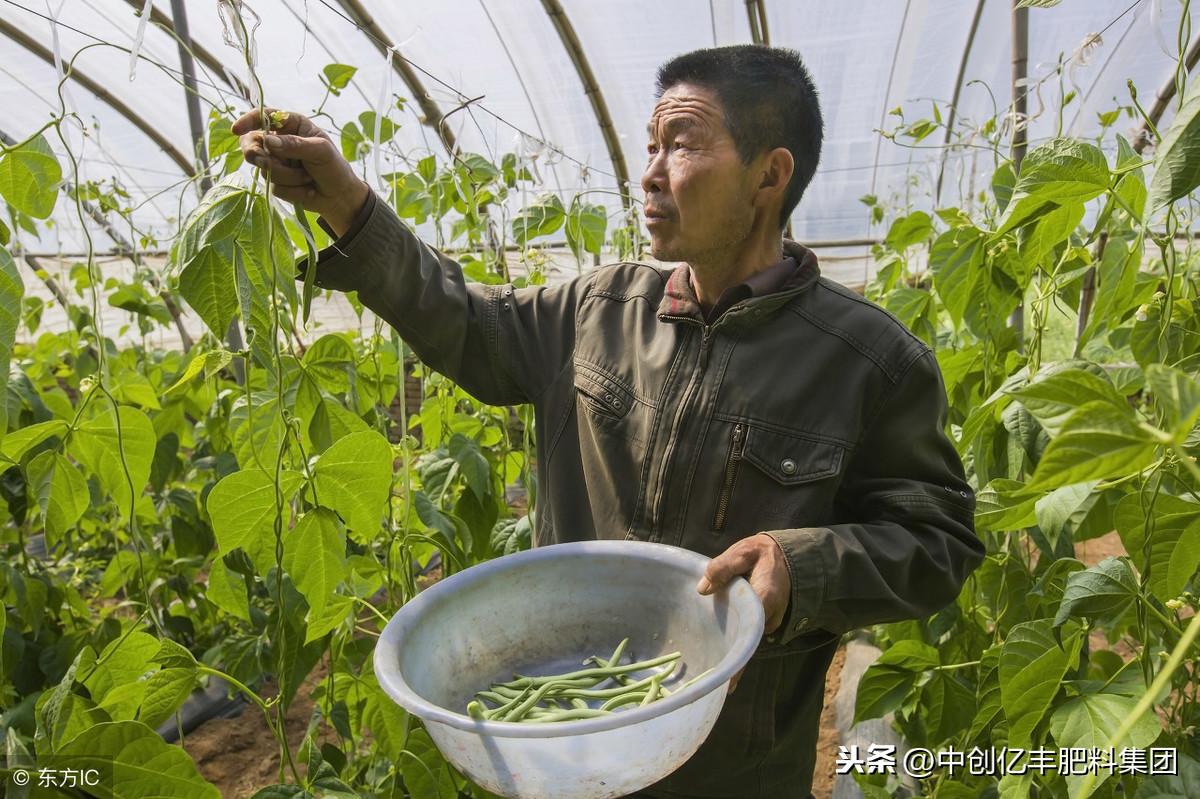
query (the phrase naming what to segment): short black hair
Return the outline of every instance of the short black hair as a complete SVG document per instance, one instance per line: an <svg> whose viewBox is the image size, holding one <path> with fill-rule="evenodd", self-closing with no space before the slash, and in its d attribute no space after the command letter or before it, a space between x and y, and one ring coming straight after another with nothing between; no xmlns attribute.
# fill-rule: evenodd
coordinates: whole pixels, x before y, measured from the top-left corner
<svg viewBox="0 0 1200 799"><path fill-rule="evenodd" d="M791 151L796 168L785 192L779 227L784 226L816 172L823 136L823 123L816 88L798 53L793 49L745 44L697 50L680 55L663 64L657 72L656 99L676 84L689 83L710 89L715 93L723 109L724 119L743 162L747 163L760 154L776 147L783 147Z"/></svg>

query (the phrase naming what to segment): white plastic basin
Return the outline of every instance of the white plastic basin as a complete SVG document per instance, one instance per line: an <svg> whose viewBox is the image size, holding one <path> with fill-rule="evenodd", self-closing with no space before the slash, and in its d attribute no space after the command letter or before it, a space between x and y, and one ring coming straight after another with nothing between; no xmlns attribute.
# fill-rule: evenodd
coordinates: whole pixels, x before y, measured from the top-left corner
<svg viewBox="0 0 1200 799"><path fill-rule="evenodd" d="M725 701L729 681L747 662L760 642L765 621L761 601L743 577L710 597L695 591L709 558L678 547L634 541L590 541L546 546L496 559L459 572L428 588L399 610L384 629L375 654L375 671L382 687L400 706L423 720L431 737L448 761L479 785L510 799L607 799L642 789L674 771L695 752L710 731ZM624 637L630 638L627 654L637 661L678 650L683 655L667 687L673 687L711 668L712 672L691 686L643 707L624 708L602 718L537 724L474 720L464 710L476 691L520 674L539 675L578 670L587 655L607 657Z"/></svg>

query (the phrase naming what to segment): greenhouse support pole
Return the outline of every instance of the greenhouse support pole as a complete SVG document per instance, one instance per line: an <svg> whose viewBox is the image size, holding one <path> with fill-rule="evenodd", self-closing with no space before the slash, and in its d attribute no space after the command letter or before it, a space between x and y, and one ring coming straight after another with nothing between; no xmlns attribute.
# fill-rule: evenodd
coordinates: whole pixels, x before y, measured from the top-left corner
<svg viewBox="0 0 1200 799"><path fill-rule="evenodd" d="M1027 148L1027 96L1028 90L1025 84L1027 73L1028 45L1028 9L1020 6L1019 0L1012 0L1012 71L1013 123L1012 156L1014 172L1018 174ZM1024 308L1022 299L1010 317L1010 326L1017 332L1018 351L1024 352Z"/></svg>
<svg viewBox="0 0 1200 799"><path fill-rule="evenodd" d="M978 0L961 57L948 112L945 135L943 141L943 147L941 151L938 175L935 192L935 208L939 202L944 179L948 149L950 145L963 85L963 81L978 29L984 5L984 0Z"/></svg>
<svg viewBox="0 0 1200 799"><path fill-rule="evenodd" d="M631 207L629 174L621 145L608 106L573 25L567 16L559 0L542 0L542 4L571 60L591 106L607 148L616 178L623 207L627 210Z"/></svg>
<svg viewBox="0 0 1200 799"><path fill-rule="evenodd" d="M202 194L208 192L212 185L209 168L204 126L199 103L195 69L186 11L183 0L171 0L171 10L183 79L189 126L193 143L193 154L199 165L199 183Z"/></svg>
<svg viewBox="0 0 1200 799"><path fill-rule="evenodd" d="M206 193L213 187L210 175L204 129L199 103L192 50L186 11L183 0L171 0L172 19L175 31L183 77L189 124L193 142L193 153L199 164L199 183L202 194ZM244 345L236 315L230 322L226 335L226 343L231 351L242 351ZM243 386L245 378L245 364L235 360L232 365L237 384Z"/></svg>

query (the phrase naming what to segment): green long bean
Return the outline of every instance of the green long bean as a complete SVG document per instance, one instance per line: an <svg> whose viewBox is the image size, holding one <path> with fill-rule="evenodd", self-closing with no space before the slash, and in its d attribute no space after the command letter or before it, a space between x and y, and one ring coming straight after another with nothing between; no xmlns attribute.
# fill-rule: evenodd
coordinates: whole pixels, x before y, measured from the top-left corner
<svg viewBox="0 0 1200 799"><path fill-rule="evenodd" d="M629 705L645 706L672 693L662 684L674 673L682 654L675 652L636 662L620 664L630 640L626 637L617 645L609 659L594 655L583 660L585 667L565 674L536 676L515 674L512 681L492 684L488 689L478 691L466 710L473 719L525 723L541 723L601 717ZM675 692L688 686L709 673L711 669L676 687ZM649 676L635 677L635 672L654 671ZM601 701L600 707L592 707L591 701ZM616 685L605 686L610 681Z"/></svg>

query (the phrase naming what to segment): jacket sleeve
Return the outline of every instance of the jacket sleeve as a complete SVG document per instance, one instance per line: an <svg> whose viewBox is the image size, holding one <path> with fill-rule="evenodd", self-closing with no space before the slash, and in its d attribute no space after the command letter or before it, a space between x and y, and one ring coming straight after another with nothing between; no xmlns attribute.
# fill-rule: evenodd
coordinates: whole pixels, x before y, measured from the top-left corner
<svg viewBox="0 0 1200 799"><path fill-rule="evenodd" d="M565 365L574 347L575 310L594 276L594 272L558 285L515 288L511 283L494 285L466 281L459 263L418 239L385 202L372 194L348 233L318 255L315 283L318 287L358 292L359 301L395 329L424 363L450 378L483 403L505 405L535 401ZM308 264L301 262L297 279L302 280Z"/></svg>
<svg viewBox="0 0 1200 799"><path fill-rule="evenodd" d="M943 429L947 414L947 398L934 354L927 350L915 357L880 407L850 460L834 506L848 521L823 527L768 531L783 550L791 579L791 600L782 626L767 638L785 644L802 633L820 628L837 634L878 623L927 617L955 600L969 574L981 563L987 550L974 532L974 495L965 480L962 462Z"/></svg>

